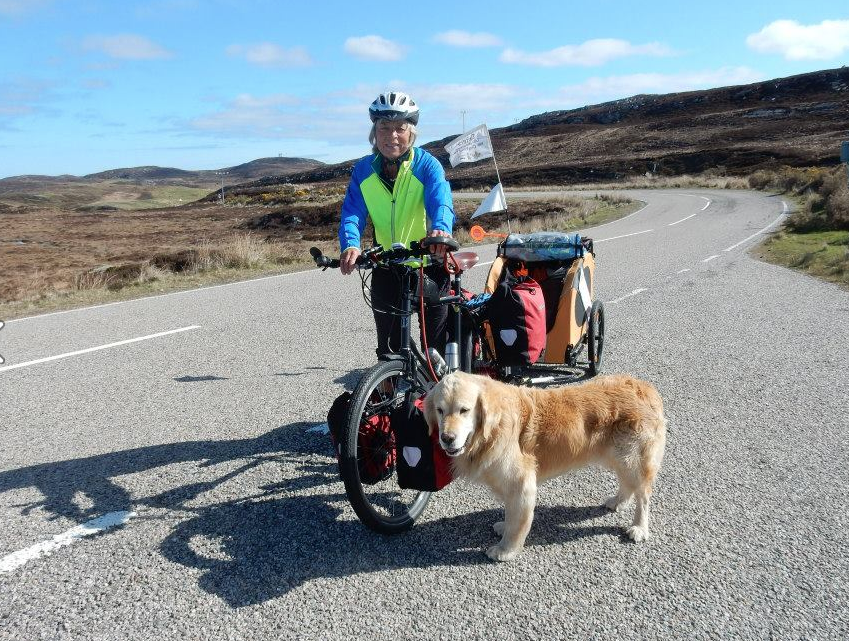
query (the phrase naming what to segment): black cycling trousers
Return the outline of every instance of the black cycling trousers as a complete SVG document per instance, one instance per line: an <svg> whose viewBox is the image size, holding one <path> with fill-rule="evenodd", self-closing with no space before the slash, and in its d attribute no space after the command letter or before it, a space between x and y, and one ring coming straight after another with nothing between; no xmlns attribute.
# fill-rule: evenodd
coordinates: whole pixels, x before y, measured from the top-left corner
<svg viewBox="0 0 849 641"><path fill-rule="evenodd" d="M390 353L397 353L401 346L402 335L401 328L401 317L380 311L390 306L401 308L401 275L393 268L375 268L372 273L371 284L371 298L377 334L377 347L376 351L378 358ZM425 306L425 323L428 347L434 347L444 356L447 335L448 305L441 305L432 307ZM450 285L450 276L441 264L425 267L424 274L436 283L442 296L447 296ZM418 287L417 278L413 283Z"/></svg>

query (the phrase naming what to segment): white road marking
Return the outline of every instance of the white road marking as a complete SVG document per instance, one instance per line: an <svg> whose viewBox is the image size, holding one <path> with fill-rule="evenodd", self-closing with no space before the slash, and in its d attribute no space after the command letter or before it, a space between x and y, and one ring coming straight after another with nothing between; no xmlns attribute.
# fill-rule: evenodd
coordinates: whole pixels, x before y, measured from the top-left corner
<svg viewBox="0 0 849 641"><path fill-rule="evenodd" d="M51 540L42 542L19 551L12 553L0 558L0 573L8 573L22 566L30 561L50 554L62 547L70 545L83 538L91 536L120 525L124 525L132 518L136 516L135 512L122 511L109 513L80 525L74 527L61 534L53 536Z"/></svg>
<svg viewBox="0 0 849 641"><path fill-rule="evenodd" d="M653 228L648 230L645 230L628 234L602 239L594 240L594 243L598 243L607 241L629 237L652 232Z"/></svg>
<svg viewBox="0 0 849 641"><path fill-rule="evenodd" d="M701 261L704 263L706 263L719 257L719 255L713 255Z"/></svg>
<svg viewBox="0 0 849 641"><path fill-rule="evenodd" d="M685 221L697 215L698 214L693 214L672 223L669 223L668 226L673 226Z"/></svg>
<svg viewBox="0 0 849 641"><path fill-rule="evenodd" d="M627 294L617 299L609 301L609 303L617 303L622 301L630 297L634 296L647 290L647 288L638 288Z"/></svg>
<svg viewBox="0 0 849 641"><path fill-rule="evenodd" d="M682 269L676 272L676 274L681 274L690 271L690 268L684 268L686 269Z"/></svg>
<svg viewBox="0 0 849 641"><path fill-rule="evenodd" d="M490 265L495 261L487 261L489 262L484 262L476 263L475 267L479 267L489 265Z"/></svg>
<svg viewBox="0 0 849 641"><path fill-rule="evenodd" d="M76 351L58 355L15 364L3 367L0 367L0 373L11 370L26 367L33 365L57 360L92 352L110 348L129 344L196 329L200 328L200 326L190 326L182 328L161 332L156 334L130 339Z"/></svg>
<svg viewBox="0 0 849 641"><path fill-rule="evenodd" d="M544 377L531 378L529 382L533 384L547 383L555 380L555 376L546 376Z"/></svg>
<svg viewBox="0 0 849 641"><path fill-rule="evenodd" d="M724 250L725 252L729 252L773 227L785 217L789 209L786 202L782 200L783 208L783 212L775 220L765 227L739 242Z"/></svg>
<svg viewBox="0 0 849 641"><path fill-rule="evenodd" d="M220 288L231 287L266 280L319 272L319 268L311 268L313 269L259 277L246 280L201 287L166 293L107 303L85 307L46 313L38 315L24 317L10 320L5 322L9 323L40 319L52 316L103 308L112 306L121 305L165 297L181 295Z"/></svg>
<svg viewBox="0 0 849 641"><path fill-rule="evenodd" d="M629 218L638 214L648 207L648 202L644 206L639 209L631 214L615 220L592 227L590 227L579 231L585 231L591 229L595 230L610 225L618 223Z"/></svg>
<svg viewBox="0 0 849 641"><path fill-rule="evenodd" d="M707 201L707 204L700 210L703 211L710 205L712 201L707 197L701 195L693 194L686 194L671 192L660 192L656 195L665 196L683 196L695 198L700 198Z"/></svg>
<svg viewBox="0 0 849 641"><path fill-rule="evenodd" d="M322 423L309 428L305 431L308 433L317 433L325 435L329 434L329 427L328 423Z"/></svg>

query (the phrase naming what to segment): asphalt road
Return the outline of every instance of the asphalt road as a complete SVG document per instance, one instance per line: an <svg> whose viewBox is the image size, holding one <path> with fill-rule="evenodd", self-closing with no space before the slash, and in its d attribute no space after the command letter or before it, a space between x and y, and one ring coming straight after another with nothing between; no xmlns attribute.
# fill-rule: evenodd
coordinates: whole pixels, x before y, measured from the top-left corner
<svg viewBox="0 0 849 641"><path fill-rule="evenodd" d="M485 557L500 510L483 488L457 482L435 496L420 523L404 535L388 538L364 530L347 505L327 438L317 430L332 399L373 360L373 326L356 278L319 270L9 322L0 337L7 366L0 374L0 639L244 638L363 639L706 638L845 639L849 634L849 513L846 509L849 293L788 270L760 263L746 253L787 210L781 199L754 192L692 191L633 192L648 205L628 218L590 230L597 248L597 296L607 304L606 371L632 373L656 383L665 399L670 422L667 452L652 504L652 540L633 545L622 535L631 513L610 514L599 507L616 486L611 474L597 469L579 472L544 485L526 549L512 564L494 564ZM487 269L473 269L466 281L479 291ZM480 249L483 262L492 260L493 246Z"/></svg>

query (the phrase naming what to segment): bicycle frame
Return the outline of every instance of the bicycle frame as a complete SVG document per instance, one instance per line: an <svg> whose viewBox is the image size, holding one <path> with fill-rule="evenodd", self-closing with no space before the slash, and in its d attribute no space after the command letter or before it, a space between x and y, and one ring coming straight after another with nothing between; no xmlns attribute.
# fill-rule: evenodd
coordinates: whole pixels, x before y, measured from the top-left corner
<svg viewBox="0 0 849 641"><path fill-rule="evenodd" d="M410 319L413 301L418 299L419 293L412 290L412 276L418 269L404 263L411 258L427 256L423 241L422 246L414 242L409 250L401 247L384 250L379 246L363 252L357 262L360 268L371 268L380 265L398 268L401 276L401 307L394 312L401 316L401 345L397 354L387 358L397 358L404 361L404 379L412 386L415 382L416 371L419 366L427 373L426 377L435 382L436 377L431 368L428 357L421 352L411 340ZM463 333L461 303L465 302L462 293L462 270L449 251L446 255L447 264L453 264L455 268L448 270L451 275L450 285L453 291L452 295L441 297L435 301L429 301L431 305L449 305L449 316L450 340L446 346L446 359L449 372L458 369L470 370L472 364L459 351L460 346L465 344ZM340 260L326 257L314 246L309 251L319 268L339 268ZM474 333L477 322L473 322L473 328L469 330ZM454 250L460 247L452 240Z"/></svg>
<svg viewBox="0 0 849 641"><path fill-rule="evenodd" d="M413 276L418 269L403 265L401 277L401 289L402 293L400 313L401 317L401 344L398 354L405 364L405 378L408 384L413 385L415 381L416 370L418 366L427 373L427 377L435 383L426 357L411 339L411 318L413 310L413 301L418 301L420 293L413 288ZM438 305L449 305L449 327L451 327L451 342L459 345L462 335L462 319L460 311L456 307L456 303L462 302L463 298L461 294L455 294L439 298ZM462 277L460 272L453 272L451 282L451 286L454 292L461 292ZM458 367L452 367L449 361L449 372ZM420 316L419 321L422 326L424 319Z"/></svg>

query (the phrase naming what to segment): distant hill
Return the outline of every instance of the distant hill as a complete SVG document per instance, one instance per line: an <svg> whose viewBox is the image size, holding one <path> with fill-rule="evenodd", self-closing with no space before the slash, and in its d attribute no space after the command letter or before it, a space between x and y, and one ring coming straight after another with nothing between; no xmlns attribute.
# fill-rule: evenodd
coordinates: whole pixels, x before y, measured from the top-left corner
<svg viewBox="0 0 849 641"><path fill-rule="evenodd" d="M642 95L572 110L555 111L534 115L514 125L490 130L503 183L508 187L528 185L605 181L652 171L663 176L716 170L741 175L765 167L827 165L838 163L840 142L849 139L849 68L843 67L752 84L664 95ZM496 180L491 160L450 169L444 147L455 135L423 146L442 162L454 188L492 185ZM283 179L267 178L245 187L267 187L275 183L346 181L354 160L290 175Z"/></svg>
<svg viewBox="0 0 849 641"><path fill-rule="evenodd" d="M145 180L160 181L170 181L174 180L193 181L200 179L199 172L154 166L141 166L143 167L124 168L108 170L83 176L82 179L90 181L123 180L130 180L141 181Z"/></svg>
<svg viewBox="0 0 849 641"><path fill-rule="evenodd" d="M118 209L143 209L176 206L197 200L216 190L223 183L228 186L268 176L278 181L289 174L315 170L324 164L313 159L273 157L259 159L236 166L214 170L193 171L153 166L116 169L90 174L82 177L69 175L55 176L24 175L0 179L0 211L28 207L53 209L106 211Z"/></svg>
<svg viewBox="0 0 849 641"><path fill-rule="evenodd" d="M202 183L206 184L220 182L223 177L225 184L254 180L267 176L285 176L294 173L310 171L324 165L322 162L304 158L270 157L254 160L237 166L213 170L199 170L193 171L153 166L115 169L87 175L82 178L89 180L111 180L174 181Z"/></svg>

